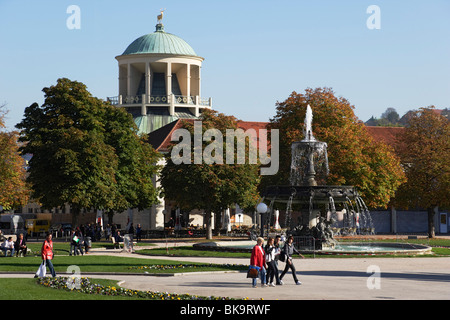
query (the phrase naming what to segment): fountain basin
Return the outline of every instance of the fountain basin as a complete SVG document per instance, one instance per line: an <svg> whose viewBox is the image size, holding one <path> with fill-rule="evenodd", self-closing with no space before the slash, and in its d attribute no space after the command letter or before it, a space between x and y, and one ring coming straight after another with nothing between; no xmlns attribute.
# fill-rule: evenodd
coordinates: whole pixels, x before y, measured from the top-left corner
<svg viewBox="0 0 450 320"><path fill-rule="evenodd" d="M375 243L377 242L363 243L360 242L356 243L339 243L339 241L333 249L324 249L320 251L320 253L327 254L375 254L379 255L386 254L409 254L418 255L427 254L431 253L431 247L429 246L416 244L402 243Z"/></svg>
<svg viewBox="0 0 450 320"><path fill-rule="evenodd" d="M358 195L355 187L351 186L319 186L286 186L279 185L277 186L268 186L263 195L268 200L274 200L277 202L287 202L292 194L296 196L290 201L293 203L309 203L312 196L315 203L328 204L331 196L336 203L345 202L349 199L355 199Z"/></svg>
<svg viewBox="0 0 450 320"><path fill-rule="evenodd" d="M404 243L387 243L379 242L363 243L359 242L355 243L349 242L338 242L334 248L328 248L320 250L303 250L299 247L299 251L306 253L324 254L333 255L341 255L345 254L352 255L383 255L387 254L398 255L402 255L406 254L411 255L419 255L432 253L431 252L432 247L424 245ZM250 252L256 243L255 241L221 241L219 242L198 243L193 245L196 249L215 251L242 252Z"/></svg>

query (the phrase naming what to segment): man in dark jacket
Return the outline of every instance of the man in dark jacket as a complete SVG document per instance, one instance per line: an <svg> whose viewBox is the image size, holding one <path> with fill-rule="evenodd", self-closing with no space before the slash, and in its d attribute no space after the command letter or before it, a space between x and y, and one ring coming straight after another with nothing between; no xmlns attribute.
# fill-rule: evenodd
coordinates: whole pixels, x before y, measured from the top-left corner
<svg viewBox="0 0 450 320"><path fill-rule="evenodd" d="M18 238L14 245L15 248L16 258L19 254L19 252L22 252L24 257L26 256L27 250L26 242L22 233L20 233Z"/></svg>

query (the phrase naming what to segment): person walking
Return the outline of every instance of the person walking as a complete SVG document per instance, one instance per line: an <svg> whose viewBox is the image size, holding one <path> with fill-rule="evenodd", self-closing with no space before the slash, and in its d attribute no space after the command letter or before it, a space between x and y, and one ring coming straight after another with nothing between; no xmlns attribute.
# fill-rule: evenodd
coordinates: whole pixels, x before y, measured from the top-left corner
<svg viewBox="0 0 450 320"><path fill-rule="evenodd" d="M269 286L274 287L275 285L273 282L274 276L276 279L276 283L280 284L279 283L278 269L276 265L275 257L275 253L276 249L274 245L274 238L270 237L269 236L267 244L265 247L265 255L266 263L268 267L267 271L266 282Z"/></svg>
<svg viewBox="0 0 450 320"><path fill-rule="evenodd" d="M292 255L295 253L299 254L303 259L304 257L295 247L293 243L294 238L292 237L294 236L289 236L288 239L283 248L283 250L286 256L286 263L285 268L281 274L280 277L280 281L283 285L283 283L282 279L288 270L291 269L292 274L295 282L298 286L302 284L298 279L296 275L296 270L292 259Z"/></svg>
<svg viewBox="0 0 450 320"><path fill-rule="evenodd" d="M266 270L265 253L262 247L264 240L264 239L260 237L258 238L257 239L257 243L252 250L250 261L250 266L256 267L259 271L259 274L261 278L261 287L267 287L266 280ZM252 284L253 288L256 288L257 284L257 278L253 278L252 280Z"/></svg>
<svg viewBox="0 0 450 320"><path fill-rule="evenodd" d="M49 269L52 275L52 277L56 277L56 275L53 264L52 265L53 253L53 249L52 234L48 233L44 242L41 249L41 256L46 265Z"/></svg>
<svg viewBox="0 0 450 320"><path fill-rule="evenodd" d="M275 258L274 265L274 269L276 281L276 285L282 285L282 284L279 277L279 273L278 262L280 258L281 251L280 244L281 237L280 235L276 235L274 242L274 250L273 248Z"/></svg>
<svg viewBox="0 0 450 320"><path fill-rule="evenodd" d="M136 228L136 236L137 242L140 242L141 240L141 235L142 231L141 226L139 223Z"/></svg>

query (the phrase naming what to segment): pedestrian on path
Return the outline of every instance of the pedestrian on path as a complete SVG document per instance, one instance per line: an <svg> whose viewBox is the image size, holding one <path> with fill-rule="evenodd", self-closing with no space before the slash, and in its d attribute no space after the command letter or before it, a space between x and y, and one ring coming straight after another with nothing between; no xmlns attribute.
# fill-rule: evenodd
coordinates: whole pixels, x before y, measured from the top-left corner
<svg viewBox="0 0 450 320"><path fill-rule="evenodd" d="M52 265L53 253L53 249L52 234L48 233L44 242L41 249L41 256L46 266L48 266L50 271L52 275L52 277L56 277L56 275L53 264Z"/></svg>
<svg viewBox="0 0 450 320"><path fill-rule="evenodd" d="M258 238L257 239L257 243L252 250L250 261L250 266L254 266L255 267L259 270L259 274L261 279L261 287L267 287L266 280L266 270L265 253L262 247L264 240L264 239L260 237ZM253 278L252 281L252 286L255 288L257 285L257 278Z"/></svg>
<svg viewBox="0 0 450 320"><path fill-rule="evenodd" d="M279 277L279 271L278 262L280 259L281 250L280 245L281 236L280 235L276 235L274 242L274 253L275 259L274 264L276 281L276 285L282 285L282 284Z"/></svg>
<svg viewBox="0 0 450 320"><path fill-rule="evenodd" d="M283 283L282 279L288 270L291 269L292 274L295 282L298 286L302 284L298 279L296 275L296 270L292 259L292 255L295 253L299 254L303 259L305 258L295 247L293 243L294 238L292 237L294 236L289 236L288 239L283 248L283 251L286 256L286 263L285 268L281 274L280 277L280 281L283 285Z"/></svg>
<svg viewBox="0 0 450 320"><path fill-rule="evenodd" d="M276 283L279 284L279 280L278 269L276 263L276 258L275 254L276 252L276 248L274 245L274 238L270 237L269 236L267 244L265 247L265 255L266 263L268 267L266 279L266 282L269 286L274 287L275 285L273 282L274 278L276 279Z"/></svg>

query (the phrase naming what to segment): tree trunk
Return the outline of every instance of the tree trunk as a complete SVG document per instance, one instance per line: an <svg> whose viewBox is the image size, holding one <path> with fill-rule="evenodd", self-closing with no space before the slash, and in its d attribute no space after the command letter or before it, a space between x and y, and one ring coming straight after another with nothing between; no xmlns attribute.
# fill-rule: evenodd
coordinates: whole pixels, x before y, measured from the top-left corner
<svg viewBox="0 0 450 320"><path fill-rule="evenodd" d="M435 231L434 218L435 214L434 207L430 207L427 209L428 215L428 237L431 238L435 238Z"/></svg>
<svg viewBox="0 0 450 320"><path fill-rule="evenodd" d="M109 210L107 214L108 218L108 224L111 226L112 225L114 212L113 210Z"/></svg>
<svg viewBox="0 0 450 320"><path fill-rule="evenodd" d="M80 212L80 208L76 205L72 204L71 206L72 216L72 228L76 228L78 224L78 217Z"/></svg>
<svg viewBox="0 0 450 320"><path fill-rule="evenodd" d="M215 212L215 231L218 236L220 236L222 228L222 211L218 210L218 212Z"/></svg>

